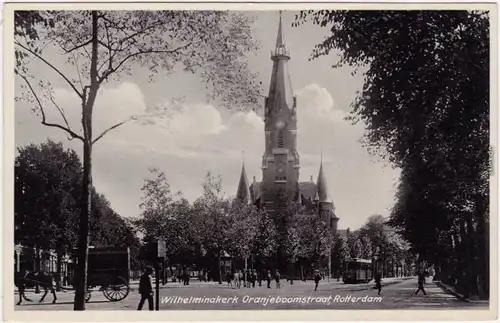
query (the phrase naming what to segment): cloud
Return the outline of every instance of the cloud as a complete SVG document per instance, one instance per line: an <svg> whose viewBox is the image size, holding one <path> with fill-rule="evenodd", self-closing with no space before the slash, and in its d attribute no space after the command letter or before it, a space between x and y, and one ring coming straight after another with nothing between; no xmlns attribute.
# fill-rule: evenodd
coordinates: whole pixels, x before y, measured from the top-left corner
<svg viewBox="0 0 500 323"><path fill-rule="evenodd" d="M183 102L177 109L169 105L173 98L163 98L163 106L167 107L169 118L156 118L145 124L133 122L120 127L106 135L94 148L94 180L98 190L105 194L119 213L126 216L139 215L140 189L150 167L157 167L165 171L174 190L182 190L186 197L192 200L201 194L201 184L207 171L222 175L224 188L229 195L234 195L237 188L242 159L244 159L249 179L255 176L258 182L261 178L261 160L264 147L263 119L253 111L224 114L212 105L200 102ZM337 108L333 97L326 88L317 83L312 83L297 91L299 127L298 142L301 159L301 180L308 181L311 174L316 179L320 160L320 151L323 151L323 162L330 190L340 216L345 225L348 217L369 217L361 211L370 208L374 212L383 213L391 193L385 193L386 205L380 202L380 188L372 183L380 183L386 191L395 174L374 164L366 151L358 142L362 134L362 128L353 126L344 120L345 112ZM139 86L131 82L124 82L113 86L103 87L96 100L94 119L94 131L96 135L110 126L131 116L144 114L148 109L144 95ZM45 140L47 133L52 139L65 141L66 136L59 130L48 129L40 125L38 118L16 108L16 121L21 128L16 130L17 145ZM79 127L80 119L79 99L68 90L56 89L54 95L59 105L65 109L72 126ZM82 151L77 142L71 141L67 146ZM54 108L49 117L62 122ZM366 205L358 207L360 197Z"/></svg>
<svg viewBox="0 0 500 323"><path fill-rule="evenodd" d="M299 122L312 119L315 120L326 120L328 122L341 122L345 116L345 112L335 107L335 101L327 89L316 83L312 83L297 91L297 101L299 108L300 117L299 118ZM300 118L305 115L305 118Z"/></svg>

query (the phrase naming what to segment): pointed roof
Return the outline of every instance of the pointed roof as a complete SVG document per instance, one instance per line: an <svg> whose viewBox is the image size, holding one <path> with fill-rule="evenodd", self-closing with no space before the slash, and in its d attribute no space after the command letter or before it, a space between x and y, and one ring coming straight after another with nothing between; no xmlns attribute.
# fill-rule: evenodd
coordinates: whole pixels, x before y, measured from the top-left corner
<svg viewBox="0 0 500 323"><path fill-rule="evenodd" d="M317 187L318 197L320 202L328 202L332 203L332 201L329 196L326 178L325 179L322 162L321 160L320 168L317 181Z"/></svg>
<svg viewBox="0 0 500 323"><path fill-rule="evenodd" d="M281 13L280 14L276 45L276 49L272 54L273 66L269 91L268 98L274 103L274 107L283 107L286 105L290 110L294 106L293 91L287 62L290 58L289 52L286 48L284 36L284 32Z"/></svg>
<svg viewBox="0 0 500 323"><path fill-rule="evenodd" d="M276 45L276 49L283 47L283 48L285 47L285 43L283 31L282 24L282 11L280 11L279 23L278 30Z"/></svg>
<svg viewBox="0 0 500 323"><path fill-rule="evenodd" d="M251 198L248 181L244 164L243 162L240 178L236 195L236 199L244 203L249 203L251 202Z"/></svg>

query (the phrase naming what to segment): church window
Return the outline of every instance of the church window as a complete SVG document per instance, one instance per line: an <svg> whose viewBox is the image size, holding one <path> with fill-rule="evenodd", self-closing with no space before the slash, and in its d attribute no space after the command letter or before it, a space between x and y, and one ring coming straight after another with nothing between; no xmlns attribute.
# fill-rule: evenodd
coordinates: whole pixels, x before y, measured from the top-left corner
<svg viewBox="0 0 500 323"><path fill-rule="evenodd" d="M284 144L284 135L282 130L279 130L277 136L277 144L278 148L283 148Z"/></svg>

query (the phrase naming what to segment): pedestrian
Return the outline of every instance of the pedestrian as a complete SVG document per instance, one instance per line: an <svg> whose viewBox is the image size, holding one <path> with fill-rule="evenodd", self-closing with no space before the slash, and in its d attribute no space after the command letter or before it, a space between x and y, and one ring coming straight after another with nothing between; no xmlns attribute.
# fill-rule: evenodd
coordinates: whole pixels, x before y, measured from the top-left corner
<svg viewBox="0 0 500 323"><path fill-rule="evenodd" d="M257 272L254 268L252 275L252 287L255 288L256 284L256 282L258 278L257 276L258 276Z"/></svg>
<svg viewBox="0 0 500 323"><path fill-rule="evenodd" d="M151 275L153 271L151 267L146 267L144 272L142 276L141 274L139 285L139 292L141 296L141 298L138 307L138 311L142 310L142 308L146 299L148 300L149 310L153 312L153 292L151 280L150 274Z"/></svg>
<svg viewBox="0 0 500 323"><path fill-rule="evenodd" d="M233 275L231 271L228 271L226 274L226 278L228 286L228 288L233 288L232 283L233 279Z"/></svg>
<svg viewBox="0 0 500 323"><path fill-rule="evenodd" d="M375 281L376 285L375 287L378 291L378 295L382 294L381 293L382 286L381 282L382 276L380 272L376 272L375 277Z"/></svg>
<svg viewBox="0 0 500 323"><path fill-rule="evenodd" d="M275 277L276 285L277 289L280 289L280 274L278 270L276 270Z"/></svg>
<svg viewBox="0 0 500 323"><path fill-rule="evenodd" d="M253 282L253 274L251 270L249 268L247 271L247 288L251 288L251 286Z"/></svg>
<svg viewBox="0 0 500 323"><path fill-rule="evenodd" d="M318 269L317 271L316 269L316 272L314 277L315 285L315 289L313 290L317 291L319 283L320 279L321 281L321 276Z"/></svg>
<svg viewBox="0 0 500 323"><path fill-rule="evenodd" d="M424 287L426 275L426 272L425 272L422 267L419 271L418 276L418 287L416 292L414 293L417 294L421 290L425 296L426 294Z"/></svg>
<svg viewBox="0 0 500 323"><path fill-rule="evenodd" d="M271 276L271 272L272 271L268 270L267 275L267 288L271 288L271 282L272 278Z"/></svg>
<svg viewBox="0 0 500 323"><path fill-rule="evenodd" d="M184 285L189 285L190 275L189 269L190 268L186 267L184 269Z"/></svg>
<svg viewBox="0 0 500 323"><path fill-rule="evenodd" d="M237 286L239 290L241 288L241 284L243 277L243 275L241 271L242 270L238 270L237 275Z"/></svg>

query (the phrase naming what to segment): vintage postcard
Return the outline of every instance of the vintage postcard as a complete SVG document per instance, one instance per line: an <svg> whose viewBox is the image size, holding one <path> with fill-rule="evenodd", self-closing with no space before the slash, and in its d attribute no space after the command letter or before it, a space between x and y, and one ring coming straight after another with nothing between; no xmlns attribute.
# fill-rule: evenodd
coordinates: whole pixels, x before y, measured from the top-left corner
<svg viewBox="0 0 500 323"><path fill-rule="evenodd" d="M485 320L497 317L497 118L497 4L367 3L93 3L7 3L4 12L4 192L5 312L5 321L35 321L333 320Z"/></svg>

